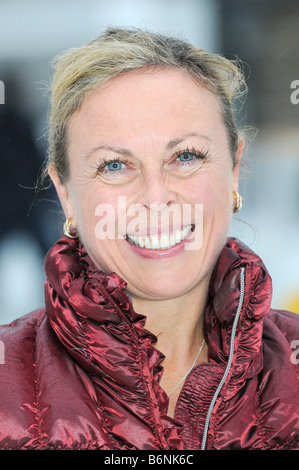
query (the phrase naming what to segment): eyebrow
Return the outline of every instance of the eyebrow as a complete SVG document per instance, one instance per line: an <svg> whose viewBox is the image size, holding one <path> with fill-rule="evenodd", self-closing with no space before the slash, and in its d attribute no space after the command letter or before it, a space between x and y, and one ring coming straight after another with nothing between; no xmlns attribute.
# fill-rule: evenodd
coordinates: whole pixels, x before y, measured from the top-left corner
<svg viewBox="0 0 299 470"><path fill-rule="evenodd" d="M167 145L166 149L172 149L182 142L188 138L193 137L198 137L203 138L209 141L210 142L212 142L212 139L208 136L199 132L193 132L185 134L179 138L171 140Z"/></svg>
<svg viewBox="0 0 299 470"><path fill-rule="evenodd" d="M102 146L98 146L92 149L87 153L86 158L88 158L95 152L99 150L104 150L109 151L120 154L124 156L133 156L132 152L129 150L124 148L120 148L114 147L107 145L100 145Z"/></svg>
<svg viewBox="0 0 299 470"><path fill-rule="evenodd" d="M113 152L124 156L131 157L133 156L133 153L129 150L125 148L114 147L107 145L102 145L96 147L92 149L87 153L86 158L88 158L95 152L99 150L104 150ZM174 148L179 144L185 140L191 137L198 137L203 138L209 141L210 142L212 142L212 139L208 136L199 132L193 132L182 135L181 137L169 141L166 147L167 150L170 150Z"/></svg>

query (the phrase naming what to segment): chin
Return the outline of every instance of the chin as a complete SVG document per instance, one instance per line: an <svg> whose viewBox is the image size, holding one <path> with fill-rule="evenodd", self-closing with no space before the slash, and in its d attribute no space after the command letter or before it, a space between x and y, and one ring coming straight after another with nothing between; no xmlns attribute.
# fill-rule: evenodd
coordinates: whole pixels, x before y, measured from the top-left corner
<svg viewBox="0 0 299 470"><path fill-rule="evenodd" d="M201 276L196 273L193 277L181 271L174 274L176 275L163 273L159 275L153 275L145 276L141 279L131 281L127 280L127 289L132 295L148 299L161 300L179 297L185 294L194 288L201 280Z"/></svg>

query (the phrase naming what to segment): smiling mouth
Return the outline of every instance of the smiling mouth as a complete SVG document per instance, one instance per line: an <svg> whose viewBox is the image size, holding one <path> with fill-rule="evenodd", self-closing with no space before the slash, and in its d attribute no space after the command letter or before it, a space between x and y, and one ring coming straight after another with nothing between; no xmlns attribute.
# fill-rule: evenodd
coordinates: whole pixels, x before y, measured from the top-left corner
<svg viewBox="0 0 299 470"><path fill-rule="evenodd" d="M189 236L191 232L193 232L195 228L195 224L190 224L185 227L181 230L176 230L176 232L169 235L163 234L159 236L158 235L148 236L133 235L127 234L125 238L130 243L140 248L151 250L166 250L171 248L174 246L179 244Z"/></svg>

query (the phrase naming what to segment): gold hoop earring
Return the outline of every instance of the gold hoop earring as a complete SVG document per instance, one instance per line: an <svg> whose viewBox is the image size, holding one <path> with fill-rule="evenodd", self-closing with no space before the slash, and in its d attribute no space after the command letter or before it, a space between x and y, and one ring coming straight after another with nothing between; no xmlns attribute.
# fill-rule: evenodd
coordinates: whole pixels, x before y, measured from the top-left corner
<svg viewBox="0 0 299 470"><path fill-rule="evenodd" d="M64 235L68 237L69 238L73 239L78 238L78 234L77 234L76 230L71 231L72 218L68 218L65 222L63 226L63 231Z"/></svg>
<svg viewBox="0 0 299 470"><path fill-rule="evenodd" d="M237 213L238 212L242 209L243 203L243 199L241 195L238 192L234 191L233 190L234 205L233 209L233 213Z"/></svg>

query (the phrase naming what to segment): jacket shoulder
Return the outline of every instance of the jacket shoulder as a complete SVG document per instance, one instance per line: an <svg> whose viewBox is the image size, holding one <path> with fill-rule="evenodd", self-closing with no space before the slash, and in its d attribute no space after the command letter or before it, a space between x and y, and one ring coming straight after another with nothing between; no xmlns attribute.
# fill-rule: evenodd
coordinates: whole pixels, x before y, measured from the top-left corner
<svg viewBox="0 0 299 470"><path fill-rule="evenodd" d="M0 363L0 449L14 450L25 449L92 449L99 448L108 449L110 444L103 426L97 400L91 399L90 394L94 397L95 393L92 382L87 373L83 370L74 361L59 341L49 323L45 311L40 309L22 317L8 325L0 326L0 340L4 346L5 354L3 364Z"/></svg>
<svg viewBox="0 0 299 470"><path fill-rule="evenodd" d="M36 362L36 339L38 330L44 318L45 314L43 308L23 316L7 325L0 326L0 343L2 351L2 355L0 363L0 381L1 385L0 402L0 420L1 424L0 435L0 449L12 448L15 449L21 448L22 443L31 440L30 425L35 424L34 415L32 412L32 406L36 395L35 390L35 374L34 365Z"/></svg>
<svg viewBox="0 0 299 470"><path fill-rule="evenodd" d="M45 309L43 308L39 308L16 319L9 323L0 325L0 334L3 334L4 331L16 331L26 324L36 324L41 317L42 319L45 315Z"/></svg>
<svg viewBox="0 0 299 470"><path fill-rule="evenodd" d="M296 374L299 377L299 315L288 311L280 310L270 310L269 314L265 316L263 332L263 348L269 362L275 362L279 357L281 365L283 361L288 366L287 368L295 366Z"/></svg>
<svg viewBox="0 0 299 470"><path fill-rule="evenodd" d="M28 358L32 356L34 353L36 345L36 333L45 316L45 312L44 309L38 309L13 321L9 324L3 325L0 326L0 344L1 348L0 367L0 375L2 382L2 390L6 383L16 379L15 371L20 373L23 377L26 373L26 367L28 367Z"/></svg>
<svg viewBox="0 0 299 470"><path fill-rule="evenodd" d="M10 344L18 342L24 340L29 337L33 335L45 316L45 311L42 307L29 313L15 320L8 324L0 325L0 339L4 345L4 349Z"/></svg>
<svg viewBox="0 0 299 470"><path fill-rule="evenodd" d="M299 315L287 311L279 310L271 310L268 315L264 318L263 339L263 356L264 366L259 378L259 409L258 413L259 417L259 423L266 441L278 449L298 449L299 441L299 420L298 415L299 397ZM274 429L276 433L276 438L270 436ZM274 414L279 419L273 418Z"/></svg>
<svg viewBox="0 0 299 470"><path fill-rule="evenodd" d="M298 314L283 310L277 310L271 309L269 313L266 318L272 325L276 327L287 340L299 340L299 314Z"/></svg>

